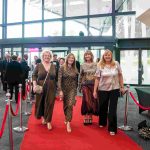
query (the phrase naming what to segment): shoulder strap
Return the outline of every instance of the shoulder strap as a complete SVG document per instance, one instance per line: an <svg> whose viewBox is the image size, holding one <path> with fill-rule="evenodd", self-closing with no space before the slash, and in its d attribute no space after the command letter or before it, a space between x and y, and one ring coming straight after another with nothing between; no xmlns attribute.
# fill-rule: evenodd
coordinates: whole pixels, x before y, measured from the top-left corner
<svg viewBox="0 0 150 150"><path fill-rule="evenodd" d="M45 78L44 82L43 83L43 87L46 81L49 73L50 71L51 65L50 63L50 67Z"/></svg>

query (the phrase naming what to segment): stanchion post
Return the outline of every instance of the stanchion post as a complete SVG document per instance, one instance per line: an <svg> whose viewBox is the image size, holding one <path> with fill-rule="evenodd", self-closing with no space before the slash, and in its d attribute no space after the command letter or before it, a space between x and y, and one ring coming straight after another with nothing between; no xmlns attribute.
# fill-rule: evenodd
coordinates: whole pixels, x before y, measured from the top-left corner
<svg viewBox="0 0 150 150"><path fill-rule="evenodd" d="M25 101L25 112L23 114L27 116L30 115L32 115L30 114L32 113L27 111L28 106L27 99L31 99L30 98L29 93L30 92L26 91L27 92L27 96L26 94L27 98ZM28 81L30 80L26 79L26 88L28 86ZM26 89L26 90L27 90L28 89Z"/></svg>
<svg viewBox="0 0 150 150"><path fill-rule="evenodd" d="M9 106L9 110L8 121L9 135L9 140L10 150L13 150L13 141L12 128L12 117L10 107L11 103L10 105L10 101L13 101L11 100L10 99L11 94L10 93L6 93L7 101L7 102Z"/></svg>
<svg viewBox="0 0 150 150"><path fill-rule="evenodd" d="M20 100L20 126L18 127L12 128L15 130L13 131L20 132L24 132L28 130L28 128L23 126L22 125L22 84L19 84Z"/></svg>
<svg viewBox="0 0 150 150"><path fill-rule="evenodd" d="M130 131L134 129L132 127L127 125L127 119L128 113L128 109L129 95L129 90L130 86L128 85L127 84L127 88L126 97L125 106L124 119L124 125L123 125L119 127L118 128L125 131Z"/></svg>

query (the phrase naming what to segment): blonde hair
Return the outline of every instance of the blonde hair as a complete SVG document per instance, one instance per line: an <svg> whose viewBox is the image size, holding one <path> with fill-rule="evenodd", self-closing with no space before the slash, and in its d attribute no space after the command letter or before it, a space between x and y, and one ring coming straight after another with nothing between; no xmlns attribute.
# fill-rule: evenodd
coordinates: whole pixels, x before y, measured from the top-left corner
<svg viewBox="0 0 150 150"><path fill-rule="evenodd" d="M68 66L68 60L70 56L73 56L74 57L74 61L72 65L73 71L77 73L78 73L78 71L76 67L76 61L75 57L73 53L69 53L66 58L65 62L63 66L64 66L64 70L67 70Z"/></svg>
<svg viewBox="0 0 150 150"><path fill-rule="evenodd" d="M111 53L111 62L110 63L111 67L115 66L115 61L113 60L113 56L112 52L108 49L106 49L103 55L102 56L102 57L98 64L99 67L104 68L106 64L106 62L104 58L104 55L109 53L110 55Z"/></svg>
<svg viewBox="0 0 150 150"><path fill-rule="evenodd" d="M50 55L50 62L53 56L52 52L50 50L44 49L46 50L42 50L41 55L41 59L43 62L43 58L45 53L49 53Z"/></svg>
<svg viewBox="0 0 150 150"><path fill-rule="evenodd" d="M93 62L94 58L94 57L93 53L89 50L87 50L84 54L84 62L86 62L86 60L85 56L89 54L90 56L91 54L91 62Z"/></svg>

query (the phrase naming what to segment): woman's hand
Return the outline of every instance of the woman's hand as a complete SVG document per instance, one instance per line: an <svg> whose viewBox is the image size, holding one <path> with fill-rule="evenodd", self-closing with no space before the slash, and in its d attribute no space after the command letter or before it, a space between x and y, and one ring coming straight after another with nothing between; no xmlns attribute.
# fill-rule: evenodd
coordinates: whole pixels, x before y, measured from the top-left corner
<svg viewBox="0 0 150 150"><path fill-rule="evenodd" d="M62 91L60 91L59 94L60 99L63 99L63 95L64 96Z"/></svg>
<svg viewBox="0 0 150 150"><path fill-rule="evenodd" d="M97 98L97 92L94 91L93 94L93 96L96 100Z"/></svg>
<svg viewBox="0 0 150 150"><path fill-rule="evenodd" d="M126 91L123 86L122 88L121 86L120 91L122 94L123 95L124 95Z"/></svg>

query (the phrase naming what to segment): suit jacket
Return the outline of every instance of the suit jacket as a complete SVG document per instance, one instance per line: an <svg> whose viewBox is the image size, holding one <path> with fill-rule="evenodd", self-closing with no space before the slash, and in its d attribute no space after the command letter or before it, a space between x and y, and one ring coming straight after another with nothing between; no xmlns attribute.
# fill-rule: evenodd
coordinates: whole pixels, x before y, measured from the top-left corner
<svg viewBox="0 0 150 150"><path fill-rule="evenodd" d="M23 71L23 77L24 79L28 79L28 75L30 70L31 70L26 61L26 60L23 59L21 62L22 69Z"/></svg>
<svg viewBox="0 0 150 150"><path fill-rule="evenodd" d="M22 81L22 75L23 73L22 68L20 63L16 61L10 61L12 62L8 63L6 70L5 78L8 84L17 83L21 83Z"/></svg>

